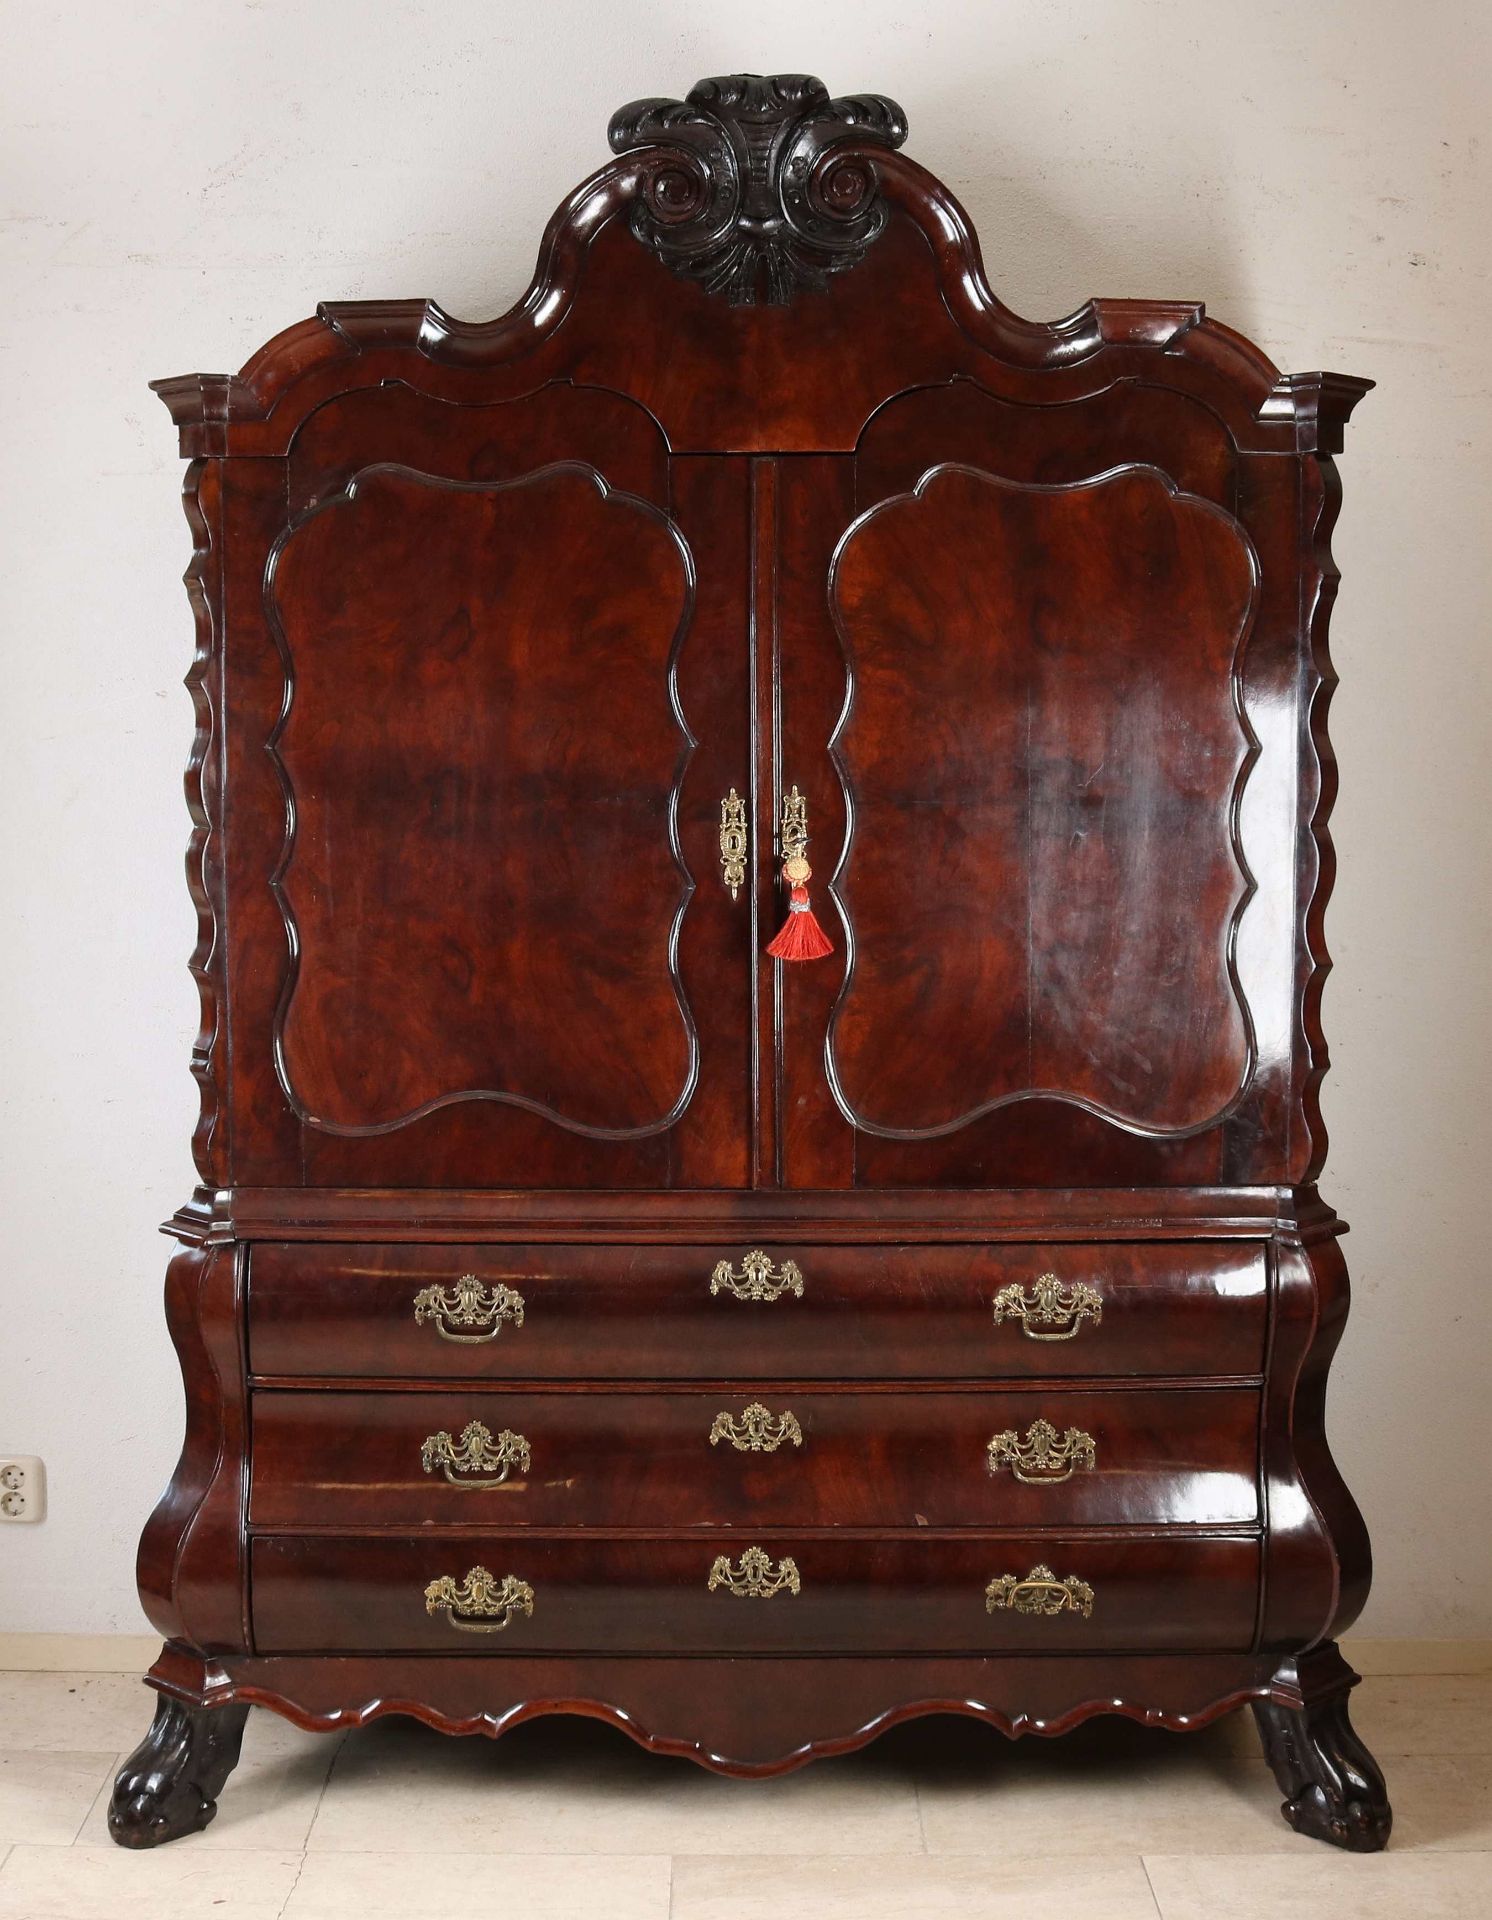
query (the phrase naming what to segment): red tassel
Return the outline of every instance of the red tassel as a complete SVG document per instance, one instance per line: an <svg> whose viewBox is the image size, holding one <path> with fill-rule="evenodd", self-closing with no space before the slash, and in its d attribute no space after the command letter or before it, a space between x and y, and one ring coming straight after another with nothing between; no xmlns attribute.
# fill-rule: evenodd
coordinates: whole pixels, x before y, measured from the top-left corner
<svg viewBox="0 0 1492 1920"><path fill-rule="evenodd" d="M824 933L811 908L806 884L793 884L791 888L789 910L786 922L765 951L771 956L784 962L807 962L825 957L833 952L833 945Z"/></svg>

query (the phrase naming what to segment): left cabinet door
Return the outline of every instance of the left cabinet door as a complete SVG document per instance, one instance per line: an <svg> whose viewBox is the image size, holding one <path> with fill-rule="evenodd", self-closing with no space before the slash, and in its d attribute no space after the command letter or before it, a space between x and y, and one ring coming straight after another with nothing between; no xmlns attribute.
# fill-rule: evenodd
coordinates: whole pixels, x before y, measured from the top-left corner
<svg viewBox="0 0 1492 1920"><path fill-rule="evenodd" d="M509 404L445 412L500 417L422 439L417 458L368 459L298 505L292 468L289 509L262 559L262 627L244 636L228 619L228 699L234 700L236 650L270 646L241 685L255 716L236 715L273 778L246 766L241 793L230 758L230 967L244 962L232 934L277 957L276 992L232 996L236 1181L458 1187L742 1185L749 1097L749 952L719 870L719 796L745 771L745 636L737 631L741 698L721 698L731 675L729 609L743 600L727 471L711 490L693 477L677 512L665 482L638 490L627 445L609 433L537 436L540 445L574 443L592 456L529 460ZM279 831L241 848L238 829L271 804ZM238 1084L237 1063L258 1054L257 1085ZM277 711L264 712L264 691L278 678Z"/></svg>

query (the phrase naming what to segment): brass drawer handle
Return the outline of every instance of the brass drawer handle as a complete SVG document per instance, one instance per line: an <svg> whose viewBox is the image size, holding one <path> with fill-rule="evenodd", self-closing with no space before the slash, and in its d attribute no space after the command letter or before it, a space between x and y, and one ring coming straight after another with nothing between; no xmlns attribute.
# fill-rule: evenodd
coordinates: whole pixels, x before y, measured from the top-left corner
<svg viewBox="0 0 1492 1920"><path fill-rule="evenodd" d="M514 1465L525 1474L531 1466L531 1448L525 1437L506 1428L495 1438L480 1420L467 1423L458 1442L444 1429L426 1438L421 1447L421 1468L429 1474L439 1465L448 1484L467 1490L491 1489L505 1484Z"/></svg>
<svg viewBox="0 0 1492 1920"><path fill-rule="evenodd" d="M793 1260L784 1260L779 1270L763 1250L753 1250L741 1257L742 1274L737 1276L728 1260L722 1260L714 1268L710 1283L711 1296L726 1291L743 1300L758 1302L773 1302L787 1292L801 1298L804 1291L804 1275Z"/></svg>
<svg viewBox="0 0 1492 1920"><path fill-rule="evenodd" d="M745 803L733 786L721 803L721 820L719 832L720 859L723 881L734 902L745 882L747 867L748 837Z"/></svg>
<svg viewBox="0 0 1492 1920"><path fill-rule="evenodd" d="M475 1566L459 1584L449 1576L440 1576L425 1588L426 1613L432 1615L444 1609L452 1626L467 1632L490 1633L504 1631L516 1615L532 1616L535 1593L527 1583L513 1575L506 1575L499 1581L485 1567Z"/></svg>
<svg viewBox="0 0 1492 1920"><path fill-rule="evenodd" d="M1055 1341L1072 1339L1079 1331L1085 1317L1090 1317L1096 1327L1102 1320L1103 1303L1099 1291L1083 1283L1064 1286L1052 1272L1038 1277L1032 1285L1030 1299L1022 1286L1012 1285L1003 1288L993 1297L994 1324L999 1325L1007 1317L1021 1322L1024 1335L1034 1340Z"/></svg>
<svg viewBox="0 0 1492 1920"><path fill-rule="evenodd" d="M1030 1486L1055 1485L1070 1479L1075 1471L1091 1471L1096 1465L1096 1446L1091 1434L1071 1426L1061 1436L1046 1419L1038 1419L1028 1429L1023 1442L1013 1429L995 1434L987 1444L987 1465L991 1475L1008 1466L1015 1479Z"/></svg>
<svg viewBox="0 0 1492 1920"><path fill-rule="evenodd" d="M771 1453L787 1441L794 1447L802 1447L803 1435L799 1422L790 1410L774 1417L762 1403L754 1402L745 1408L739 1421L723 1410L716 1416L709 1434L710 1445L715 1446L724 1438L735 1450Z"/></svg>
<svg viewBox="0 0 1492 1920"><path fill-rule="evenodd" d="M460 1276L451 1289L432 1285L417 1293L413 1302L416 1324L433 1321L439 1337L454 1343L472 1344L496 1340L505 1321L519 1328L524 1324L525 1302L520 1294L503 1284L487 1286L471 1273Z"/></svg>
<svg viewBox="0 0 1492 1920"><path fill-rule="evenodd" d="M1084 1618L1091 1617L1095 1598L1094 1589L1075 1575L1059 1581L1048 1566L1037 1564L1024 1578L1011 1574L996 1577L988 1585L985 1594L987 1613L1006 1608L1027 1615L1053 1617L1066 1611L1078 1613Z"/></svg>
<svg viewBox="0 0 1492 1920"><path fill-rule="evenodd" d="M708 1592L723 1588L736 1597L769 1598L784 1591L796 1597L802 1589L799 1572L793 1557L785 1556L775 1565L763 1548L753 1546L744 1550L738 1567L733 1567L727 1556L717 1556L712 1565L707 1584Z"/></svg>

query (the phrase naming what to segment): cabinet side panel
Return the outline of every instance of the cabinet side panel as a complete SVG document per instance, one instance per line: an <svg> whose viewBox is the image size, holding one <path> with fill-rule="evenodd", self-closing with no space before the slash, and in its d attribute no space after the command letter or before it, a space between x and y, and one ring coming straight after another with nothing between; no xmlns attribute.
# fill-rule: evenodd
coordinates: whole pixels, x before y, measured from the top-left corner
<svg viewBox="0 0 1492 1920"><path fill-rule="evenodd" d="M281 460L233 459L223 462L223 666L226 733L224 756L227 902L232 934L226 952L235 1184L304 1184L300 1126L275 1073L271 1038L287 962L285 932L269 883L282 851L286 825L285 800L266 746L281 716L285 695L282 666L265 618L262 585L266 560L285 521L286 466Z"/></svg>
<svg viewBox="0 0 1492 1920"><path fill-rule="evenodd" d="M239 1249L188 1247L173 1256L166 1282L166 1315L182 1372L187 1430L172 1479L143 1531L137 1561L137 1581L146 1614L163 1637L211 1653L249 1650L246 1549L243 1528L247 1499L247 1448L242 1288L244 1264Z"/></svg>

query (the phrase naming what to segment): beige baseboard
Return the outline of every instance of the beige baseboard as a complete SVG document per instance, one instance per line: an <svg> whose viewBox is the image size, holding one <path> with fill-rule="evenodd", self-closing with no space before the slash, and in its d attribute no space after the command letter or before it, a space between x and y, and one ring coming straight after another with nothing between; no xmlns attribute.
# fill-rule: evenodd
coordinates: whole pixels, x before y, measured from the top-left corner
<svg viewBox="0 0 1492 1920"><path fill-rule="evenodd" d="M157 1637L137 1635L85 1635L0 1633L0 1671L123 1672L143 1673L156 1660L161 1644ZM1363 1675L1478 1674L1492 1672L1492 1639L1459 1640L1395 1639L1349 1636L1342 1646L1347 1659Z"/></svg>
<svg viewBox="0 0 1492 1920"><path fill-rule="evenodd" d="M158 1658L162 1643L158 1636L118 1634L76 1635L41 1633L0 1633L0 1671L114 1672L145 1672Z"/></svg>
<svg viewBox="0 0 1492 1920"><path fill-rule="evenodd" d="M1492 1672L1492 1639L1443 1640L1429 1639L1391 1639L1348 1635L1342 1643L1342 1652L1351 1665L1364 1676L1387 1675L1479 1674Z"/></svg>

